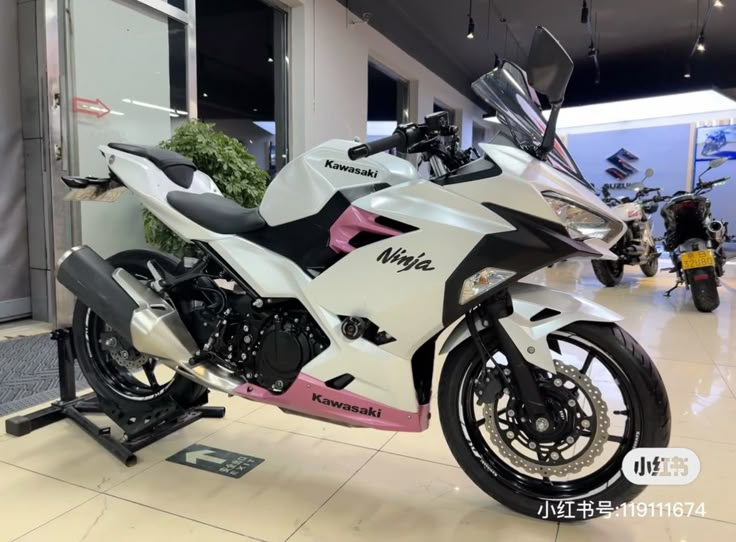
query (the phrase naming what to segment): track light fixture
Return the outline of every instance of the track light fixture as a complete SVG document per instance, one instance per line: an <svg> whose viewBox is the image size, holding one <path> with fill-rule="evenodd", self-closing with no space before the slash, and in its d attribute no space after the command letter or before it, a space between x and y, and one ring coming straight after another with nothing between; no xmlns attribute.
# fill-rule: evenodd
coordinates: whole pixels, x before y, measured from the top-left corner
<svg viewBox="0 0 736 542"><path fill-rule="evenodd" d="M724 6L724 2L723 4L722 0L715 0L714 5L714 7L719 8L723 8Z"/></svg>
<svg viewBox="0 0 736 542"><path fill-rule="evenodd" d="M689 79L691 78L691 66L689 62L688 62L686 66L685 71L683 75L684 78Z"/></svg>
<svg viewBox="0 0 736 542"><path fill-rule="evenodd" d="M586 0L583 0L582 8L581 13L581 23L583 24L587 24L589 19L589 10L588 5Z"/></svg>
<svg viewBox="0 0 736 542"><path fill-rule="evenodd" d="M696 46L697 51L702 53L706 51L705 37L703 31L701 31L698 37L697 43Z"/></svg>
<svg viewBox="0 0 736 542"><path fill-rule="evenodd" d="M474 32L475 26L474 21L472 17L469 18L468 27L467 38L469 39L473 39L474 37Z"/></svg>
<svg viewBox="0 0 736 542"><path fill-rule="evenodd" d="M474 37L475 23L472 14L472 0L469 1L468 24L467 35L465 36L469 39L473 39Z"/></svg>

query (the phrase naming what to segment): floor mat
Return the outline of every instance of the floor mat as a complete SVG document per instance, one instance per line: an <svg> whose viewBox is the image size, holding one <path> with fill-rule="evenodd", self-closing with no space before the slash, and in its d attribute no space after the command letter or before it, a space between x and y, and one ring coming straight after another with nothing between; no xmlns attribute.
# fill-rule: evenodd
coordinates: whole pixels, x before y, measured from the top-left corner
<svg viewBox="0 0 736 542"><path fill-rule="evenodd" d="M55 399L59 397L59 385L57 343L49 338L48 334L43 334L0 342L0 417L11 413ZM78 390L87 387L79 369L75 368Z"/></svg>

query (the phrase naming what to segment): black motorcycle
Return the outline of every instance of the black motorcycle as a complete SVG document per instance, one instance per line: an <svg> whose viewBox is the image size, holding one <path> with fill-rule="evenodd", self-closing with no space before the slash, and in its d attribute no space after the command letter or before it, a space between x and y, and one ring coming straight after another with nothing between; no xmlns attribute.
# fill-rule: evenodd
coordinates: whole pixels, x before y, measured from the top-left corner
<svg viewBox="0 0 736 542"><path fill-rule="evenodd" d="M728 159L719 158L710 162L709 167L699 176L693 192L677 191L663 207L661 213L665 223L664 247L670 254L677 277L677 283L665 295L669 296L674 289L684 283L691 291L695 307L702 312L711 312L717 308L720 302L717 288L720 282L719 278L723 275L726 258L724 252L724 242L728 239L727 222L714 219L711 215L711 203L704 195L715 187L723 184L731 177L725 177L706 182L702 178L705 173L724 164Z"/></svg>

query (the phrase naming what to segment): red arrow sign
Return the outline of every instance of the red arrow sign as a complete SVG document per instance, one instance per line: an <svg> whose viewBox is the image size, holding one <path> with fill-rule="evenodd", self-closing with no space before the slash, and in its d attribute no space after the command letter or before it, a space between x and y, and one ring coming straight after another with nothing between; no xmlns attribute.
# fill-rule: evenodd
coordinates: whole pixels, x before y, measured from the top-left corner
<svg viewBox="0 0 736 542"><path fill-rule="evenodd" d="M100 99L92 100L79 97L73 97L73 110L76 112L93 115L99 119L107 115L111 112L110 108L103 103Z"/></svg>

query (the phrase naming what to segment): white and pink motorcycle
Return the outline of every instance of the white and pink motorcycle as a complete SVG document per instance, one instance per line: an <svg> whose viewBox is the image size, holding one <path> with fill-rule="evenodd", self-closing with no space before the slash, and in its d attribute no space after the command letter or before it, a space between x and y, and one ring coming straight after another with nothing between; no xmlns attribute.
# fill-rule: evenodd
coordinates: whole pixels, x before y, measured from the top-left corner
<svg viewBox="0 0 736 542"><path fill-rule="evenodd" d="M112 143L100 148L109 167L110 179L65 178L70 187L123 185L168 227L200 248L201 259L182 261L150 251L129 251L104 260L87 246L72 248L59 263L57 279L77 296L72 336L82 370L97 394L122 402L154 402L173 399L181 405L196 404L209 389L276 406L288 412L351 426L416 433L428 429L435 355L446 354L436 401L444 436L458 463L479 487L512 509L534 517L545 501L621 505L645 489L622 476L622 458L633 448L667 446L670 433L669 405L664 385L648 354L616 322L622 319L610 310L569 294L521 282L528 274L566 258L611 256L608 250L624 232L626 226L598 199L555 134L556 119L573 66L568 54L544 28L537 28L526 74L508 61L474 83L473 89L497 111L502 124L492 141L481 146L485 156L456 168L450 149L437 145L438 135L449 130L446 114L431 115L423 124L401 125L392 136L366 144L330 140L292 161L273 180L259 209L246 209L224 198L210 179L183 156L156 148ZM449 166L446 174L424 181L411 163L381 151L395 148L403 152L434 153ZM547 95L554 108L550 122L544 121L534 89ZM615 390L603 392L591 375L607 374ZM159 364L175 370L169 382L159 381ZM583 508L569 508L580 520Z"/></svg>
<svg viewBox="0 0 736 542"><path fill-rule="evenodd" d="M603 184L601 197L616 216L626 224L627 228L625 233L613 247L612 252L618 257L614 260L606 259L598 259L591 262L596 278L604 285L610 287L619 284L623 278L625 265L639 266L646 277L654 277L658 271L660 254L657 249L651 225L651 216L658 211L659 203L667 199L661 196L659 188L647 187L642 183L648 178L652 177L655 172L651 169L646 169L644 180L633 183L623 183ZM621 190L634 192L634 196L624 195L613 196L611 190Z"/></svg>

